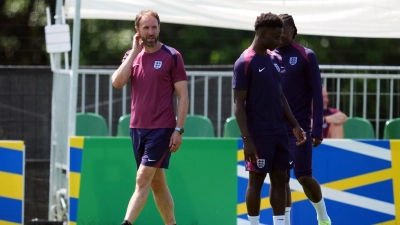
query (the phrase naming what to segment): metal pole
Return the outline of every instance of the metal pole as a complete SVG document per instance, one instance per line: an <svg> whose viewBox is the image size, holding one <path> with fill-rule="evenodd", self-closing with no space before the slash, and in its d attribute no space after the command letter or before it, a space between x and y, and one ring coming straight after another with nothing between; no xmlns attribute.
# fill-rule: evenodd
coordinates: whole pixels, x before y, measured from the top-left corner
<svg viewBox="0 0 400 225"><path fill-rule="evenodd" d="M81 0L75 0L75 12L73 26L73 32L72 51L71 74L70 72L71 80L70 93L69 116L69 128L68 132L69 136L75 135L76 119L77 95L78 77L79 61L80 43L80 39L81 21L80 16Z"/></svg>

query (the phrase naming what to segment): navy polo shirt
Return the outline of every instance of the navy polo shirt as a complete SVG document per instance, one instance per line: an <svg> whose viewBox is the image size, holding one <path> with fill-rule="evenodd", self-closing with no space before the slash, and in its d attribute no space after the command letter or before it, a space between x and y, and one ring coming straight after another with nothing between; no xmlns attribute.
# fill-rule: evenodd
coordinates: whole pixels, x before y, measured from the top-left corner
<svg viewBox="0 0 400 225"><path fill-rule="evenodd" d="M311 129L311 117L313 117L312 137L322 137L323 111L323 103L321 77L319 67L316 55L312 50L304 47L293 41L292 43L284 47L276 49L275 52L281 56L282 90L287 100L293 114L301 127L308 133ZM291 131L291 126L287 122L288 132Z"/></svg>
<svg viewBox="0 0 400 225"><path fill-rule="evenodd" d="M247 96L245 104L246 109L248 130L251 136L255 136L270 135L284 133L286 130L282 99L281 96L281 79L279 61L273 56L269 54L265 56L260 55L251 49L246 49L236 61L234 67L234 72L232 82L232 87L235 89L240 89L247 90Z"/></svg>

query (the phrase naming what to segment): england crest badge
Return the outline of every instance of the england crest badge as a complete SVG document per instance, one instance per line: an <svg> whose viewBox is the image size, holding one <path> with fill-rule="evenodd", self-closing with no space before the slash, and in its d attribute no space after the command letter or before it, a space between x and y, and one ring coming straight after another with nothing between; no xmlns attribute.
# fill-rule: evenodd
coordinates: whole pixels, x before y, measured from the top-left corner
<svg viewBox="0 0 400 225"><path fill-rule="evenodd" d="M290 57L289 61L290 65L295 65L297 62L297 57Z"/></svg>
<svg viewBox="0 0 400 225"><path fill-rule="evenodd" d="M162 64L162 61L155 61L154 64L154 68L157 69L161 68Z"/></svg>
<svg viewBox="0 0 400 225"><path fill-rule="evenodd" d="M257 159L257 165L259 168L263 168L265 165L265 159Z"/></svg>

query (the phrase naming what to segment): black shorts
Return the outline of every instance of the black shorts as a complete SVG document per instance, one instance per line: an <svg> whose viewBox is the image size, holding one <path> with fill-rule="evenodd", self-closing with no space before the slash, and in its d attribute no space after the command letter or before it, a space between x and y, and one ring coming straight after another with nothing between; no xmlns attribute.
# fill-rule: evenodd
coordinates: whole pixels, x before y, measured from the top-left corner
<svg viewBox="0 0 400 225"><path fill-rule="evenodd" d="M290 169L291 157L290 158L289 141L288 136L285 132L281 134L272 135L264 136L259 136L251 137L251 139L255 145L258 157L257 163L246 162L245 164L247 172L248 171L264 173L268 173L271 172L273 168L278 169Z"/></svg>
<svg viewBox="0 0 400 225"><path fill-rule="evenodd" d="M140 164L148 166L167 169L169 165L169 162L171 154L169 144L174 128L145 129L131 128L130 130L131 140L132 138L133 149L137 165L137 168L139 168Z"/></svg>

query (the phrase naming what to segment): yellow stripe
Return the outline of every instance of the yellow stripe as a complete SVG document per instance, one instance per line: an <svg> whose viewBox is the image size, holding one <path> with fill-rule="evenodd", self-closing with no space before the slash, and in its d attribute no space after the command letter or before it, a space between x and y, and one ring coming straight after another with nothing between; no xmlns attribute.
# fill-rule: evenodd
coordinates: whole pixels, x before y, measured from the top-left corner
<svg viewBox="0 0 400 225"><path fill-rule="evenodd" d="M77 198L79 198L80 184L81 174L79 173L74 172L70 172L70 197Z"/></svg>
<svg viewBox="0 0 400 225"><path fill-rule="evenodd" d="M0 225L22 225L19 223L15 223L6 221L0 220Z"/></svg>
<svg viewBox="0 0 400 225"><path fill-rule="evenodd" d="M397 224L400 224L400 140L390 140L391 151L392 155L392 171L393 181L394 199L396 214L396 220Z"/></svg>
<svg viewBox="0 0 400 225"><path fill-rule="evenodd" d="M243 149L239 150L237 152L237 161L240 162L238 161L243 161L244 159L244 153Z"/></svg>
<svg viewBox="0 0 400 225"><path fill-rule="evenodd" d="M24 142L22 141L0 141L0 147L5 148L11 149L15 150L24 151Z"/></svg>
<svg viewBox="0 0 400 225"><path fill-rule="evenodd" d="M83 149L84 143L84 137L70 137L70 145L71 147Z"/></svg>
<svg viewBox="0 0 400 225"><path fill-rule="evenodd" d="M69 225L76 225L76 222L69 221Z"/></svg>
<svg viewBox="0 0 400 225"><path fill-rule="evenodd" d="M392 179L393 175L392 173L392 169L385 169L378 171L369 173L340 180L323 184L323 186L334 189L339 190L345 190L376 183L387 180Z"/></svg>
<svg viewBox="0 0 400 225"><path fill-rule="evenodd" d="M396 221L394 220L390 221L384 222L382 223L378 223L374 225L397 225Z"/></svg>
<svg viewBox="0 0 400 225"><path fill-rule="evenodd" d="M322 186L342 191L354 188L371 184L391 179L393 176L392 169L386 169L362 175L356 176L349 178L323 184ZM292 191L291 196L292 194L292 203L293 203L307 199L306 195L302 192L296 191ZM237 205L237 211L238 215L241 215L247 213L246 203L241 203ZM270 208L269 197L261 199L260 211L262 210ZM400 158L400 153L398 157ZM398 212L397 215L400 215Z"/></svg>
<svg viewBox="0 0 400 225"><path fill-rule="evenodd" d="M23 176L21 175L10 173L4 172L0 172L0 196L14 199L21 200L23 199Z"/></svg>

